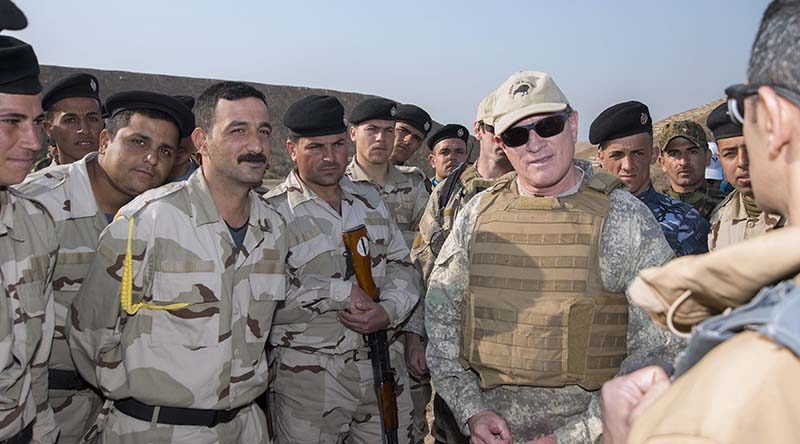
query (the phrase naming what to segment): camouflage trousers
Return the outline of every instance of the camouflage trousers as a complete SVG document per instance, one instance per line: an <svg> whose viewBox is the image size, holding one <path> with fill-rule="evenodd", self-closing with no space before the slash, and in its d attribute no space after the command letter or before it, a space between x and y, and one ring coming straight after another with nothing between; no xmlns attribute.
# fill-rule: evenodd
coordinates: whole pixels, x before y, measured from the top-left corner
<svg viewBox="0 0 800 444"><path fill-rule="evenodd" d="M425 438L429 432L429 428L427 418L427 408L431 400L432 394L432 389L429 376L418 379L409 374L410 388L410 392L413 408L413 431L415 444L423 444Z"/></svg>
<svg viewBox="0 0 800 444"><path fill-rule="evenodd" d="M48 390L49 401L54 413L54 418L60 430L57 444L76 444L87 429L93 424L103 404L101 397L94 391L89 389L79 391L69 390L53 390Z"/></svg>
<svg viewBox="0 0 800 444"><path fill-rule="evenodd" d="M306 353L282 347L273 350L271 373L274 377L271 386L270 409L273 416L276 444L307 444L328 443L373 444L382 442L382 425L373 384L372 368L365 349L343 355L330 355L319 353ZM398 409L398 433L399 443L413 444L412 423L412 405L409 390L408 376L401 343L395 342L390 348L391 363L396 373L396 393Z"/></svg>
<svg viewBox="0 0 800 444"><path fill-rule="evenodd" d="M457 422L452 412L442 397L436 394L433 401L434 422L433 423L431 434L436 444L469 444L470 438L462 434Z"/></svg>
<svg viewBox="0 0 800 444"><path fill-rule="evenodd" d="M111 406L107 416L103 415L98 420L100 435L98 440L94 441L87 440L84 442L97 442L103 444L239 444L247 443L260 444L270 444L270 439L267 431L266 418L260 407L254 403L247 407L242 409L232 421L218 425L212 428L200 426L179 426L159 424L154 421L149 422L136 419L126 415Z"/></svg>

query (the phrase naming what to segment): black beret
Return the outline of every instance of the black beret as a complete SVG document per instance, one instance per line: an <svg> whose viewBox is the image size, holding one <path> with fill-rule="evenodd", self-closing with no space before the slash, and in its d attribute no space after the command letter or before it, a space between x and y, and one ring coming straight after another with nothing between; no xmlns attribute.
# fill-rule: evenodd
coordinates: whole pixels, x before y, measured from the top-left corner
<svg viewBox="0 0 800 444"><path fill-rule="evenodd" d="M33 49L29 44L15 38L7 36L0 36L0 72L0 93L27 95L38 94L43 89L39 79L39 64Z"/></svg>
<svg viewBox="0 0 800 444"><path fill-rule="evenodd" d="M732 122L728 113L728 107L727 103L722 103L709 114L706 124L713 134L716 140L734 137L744 136L742 127Z"/></svg>
<svg viewBox="0 0 800 444"><path fill-rule="evenodd" d="M0 0L0 30L21 30L27 27L28 23L27 19L23 12L10 0Z"/></svg>
<svg viewBox="0 0 800 444"><path fill-rule="evenodd" d="M643 133L653 134L652 121L648 107L643 103L636 101L629 101L614 105L601 112L599 116L593 121L590 127L589 137L590 143L597 145L612 140Z"/></svg>
<svg viewBox="0 0 800 444"><path fill-rule="evenodd" d="M434 146L439 142L446 139L455 138L461 139L466 143L469 137L469 132L464 126L457 124L446 124L430 135L427 142L429 149L433 150Z"/></svg>
<svg viewBox="0 0 800 444"><path fill-rule="evenodd" d="M193 109L195 105L195 101L194 97L186 95L174 95L173 97L182 103L188 108L191 110Z"/></svg>
<svg viewBox="0 0 800 444"><path fill-rule="evenodd" d="M427 135L432 126L431 117L426 111L416 105L408 104L398 104L397 109L396 120L407 123L424 134Z"/></svg>
<svg viewBox="0 0 800 444"><path fill-rule="evenodd" d="M335 97L327 95L311 95L303 98L289 106L284 116L283 122L293 136L300 137L308 137L323 136L342 133L346 131L346 127L344 119L344 108L340 101Z"/></svg>
<svg viewBox="0 0 800 444"><path fill-rule="evenodd" d="M353 126L369 120L396 120L397 110L397 104L391 100L380 98L369 98L356 105L350 114L348 120Z"/></svg>
<svg viewBox="0 0 800 444"><path fill-rule="evenodd" d="M173 121L177 124L181 138L188 136L194 129L194 117L192 111L179 101L170 96L148 91L124 91L113 94L107 98L105 105L110 118L123 111L130 110L144 109L161 111L171 117Z"/></svg>
<svg viewBox="0 0 800 444"><path fill-rule="evenodd" d="M100 104L99 93L99 84L96 78L89 74L79 73L67 77L56 83L42 98L42 107L46 112L57 102L63 99L79 97L84 98L91 98L97 100Z"/></svg>

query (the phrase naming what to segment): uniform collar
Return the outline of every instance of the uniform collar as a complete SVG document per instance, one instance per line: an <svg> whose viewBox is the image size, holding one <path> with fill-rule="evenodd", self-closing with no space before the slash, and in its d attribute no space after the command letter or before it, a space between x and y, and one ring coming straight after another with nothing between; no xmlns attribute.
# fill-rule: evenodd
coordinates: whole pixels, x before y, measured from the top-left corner
<svg viewBox="0 0 800 444"><path fill-rule="evenodd" d="M324 200L318 196L315 192L305 185L299 177L297 170L293 169L289 174L283 184L286 189L288 203L292 209L305 202L317 199L324 204ZM354 184L345 174L339 179L339 185L342 191L342 199L358 194L357 190Z"/></svg>
<svg viewBox="0 0 800 444"><path fill-rule="evenodd" d="M69 181L69 186L65 188L69 205L69 212L72 219L97 216L99 215L104 222L101 228L107 225L105 215L101 213L97 204L90 180L87 166L89 162L98 162L98 152L91 152L79 161L66 165L66 174ZM91 199L86 197L91 195Z"/></svg>
<svg viewBox="0 0 800 444"><path fill-rule="evenodd" d="M381 186L371 179L367 172L357 163L355 155L346 169L345 173L352 181L366 181L374 184L385 191L390 192L404 182L408 180L401 170L397 168L394 164L388 163L387 180L385 185Z"/></svg>
<svg viewBox="0 0 800 444"><path fill-rule="evenodd" d="M6 187L2 187L0 190L0 236L3 236L13 232L14 225L13 210L11 199L11 191Z"/></svg>

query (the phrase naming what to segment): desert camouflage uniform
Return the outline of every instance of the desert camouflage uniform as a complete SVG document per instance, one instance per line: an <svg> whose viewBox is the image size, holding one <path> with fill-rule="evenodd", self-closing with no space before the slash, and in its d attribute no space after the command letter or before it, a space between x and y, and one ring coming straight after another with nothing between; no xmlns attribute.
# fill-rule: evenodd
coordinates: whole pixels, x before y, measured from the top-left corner
<svg viewBox="0 0 800 444"><path fill-rule="evenodd" d="M762 211L755 217L748 214L744 201L744 197L739 191L734 191L719 205L712 215L711 220L711 232L708 239L708 249L711 251L763 234L779 225L781 218Z"/></svg>
<svg viewBox="0 0 800 444"><path fill-rule="evenodd" d="M47 397L47 361L52 340L54 321L51 279L58 245L52 220L43 207L19 196L8 188L0 188L0 281L3 293L0 298L0 441L6 440L20 433L34 421L33 438L35 443L55 443L58 431Z"/></svg>
<svg viewBox="0 0 800 444"><path fill-rule="evenodd" d="M55 221L56 236L59 241L58 259L53 277L55 316L55 331L49 364L50 380L49 401L60 429L59 443L70 444L78 442L87 425L91 425L102 404L100 396L89 386L81 390L54 389L54 370L65 375L72 373L77 384L80 379L76 372L65 337L65 324L70 305L87 274L96 251L100 233L108 225L106 217L99 209L96 203L87 171L87 162L96 162L97 153L90 153L83 159L72 164L60 165L29 175L18 190L45 206Z"/></svg>
<svg viewBox="0 0 800 444"><path fill-rule="evenodd" d="M709 221L714 210L727 196L727 194L717 189L708 187L704 185L696 190L686 193L682 193L675 191L670 187L665 188L662 193L676 200L687 203L692 206L705 218Z"/></svg>
<svg viewBox="0 0 800 444"><path fill-rule="evenodd" d="M656 192L651 183L647 189L636 196L640 200L649 208L660 225L667 241L678 256L707 253L708 249L707 244L710 227L708 221L695 209L690 205Z"/></svg>
<svg viewBox="0 0 800 444"><path fill-rule="evenodd" d="M249 192L250 214L242 249L237 249L228 227L219 214L200 169L188 181L171 184L143 193L119 211L118 218L103 231L93 264L71 307L67 334L74 361L81 375L111 400L132 399L152 406L223 410L244 407L232 421L211 427L162 424L135 419L113 408L96 425L104 443L269 443L264 414L252 401L266 390L269 366L265 348L276 302L284 298L286 281L282 266L286 252L283 220L263 203L255 192ZM129 239L132 262L132 296L128 305L121 294L126 251Z"/></svg>
<svg viewBox="0 0 800 444"><path fill-rule="evenodd" d="M480 390L476 374L463 368L459 360L461 333L461 312L466 288L469 283L469 244L483 192L465 205L439 255L429 281L426 299L426 328L430 341L427 351L427 358L436 391L447 401L464 433L469 434L467 420L483 410L494 410L506 420L516 443L554 432L560 443L592 443L602 432L597 391L589 392L575 385L558 388L548 388L521 386L502 386L487 390ZM615 190L610 195L611 209L604 224L601 242L600 270L604 286L610 291L621 292L641 269L662 264L674 256L650 210L627 191ZM682 344L668 332L657 327L641 309L631 304L629 308L628 348L629 356L623 363L621 371L626 372L650 363L663 364L669 362ZM584 173L584 180L590 176Z"/></svg>
<svg viewBox="0 0 800 444"><path fill-rule="evenodd" d="M350 291L356 279L346 276L347 271L342 233L363 224L368 231L373 278L381 293L381 304L388 314L391 328L397 328L406 318L418 300L421 280L408 257L408 251L400 231L392 220L388 209L375 186L341 178L341 212L336 210L304 185L294 170L283 183L263 197L287 220L289 252L286 265L289 285L285 303L276 312L270 339L275 378L271 385L277 442L289 444L346 442L371 444L381 442L381 423L372 383L372 370L363 336L345 327L336 319L338 312L350 308ZM411 442L411 402L408 392L408 375L405 364L402 344L395 342L390 345L391 363L396 372L400 443Z"/></svg>

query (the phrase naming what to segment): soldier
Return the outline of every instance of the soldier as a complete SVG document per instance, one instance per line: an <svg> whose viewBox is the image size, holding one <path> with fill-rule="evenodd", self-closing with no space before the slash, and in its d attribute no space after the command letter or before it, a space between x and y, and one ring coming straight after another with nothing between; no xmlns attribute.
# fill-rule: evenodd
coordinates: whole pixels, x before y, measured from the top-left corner
<svg viewBox="0 0 800 444"><path fill-rule="evenodd" d="M175 160L170 176L169 182L174 182L186 180L190 177L199 166L195 159L196 149L190 135L182 137L176 153ZM195 100L193 97L184 95L173 96L191 110L194 108Z"/></svg>
<svg viewBox="0 0 800 444"><path fill-rule="evenodd" d="M709 220L714 208L727 196L721 190L708 187L705 178L705 169L710 160L711 154L709 149L705 132L699 124L689 120L668 122L663 129L658 143L659 153L658 161L662 169L667 175L671 185L661 192L672 198L689 204L699 211L702 216Z"/></svg>
<svg viewBox="0 0 800 444"><path fill-rule="evenodd" d="M627 185L629 191L647 206L660 224L664 235L677 256L707 252L709 224L691 205L676 200L655 191L650 178L650 165L656 162L657 152L653 147L652 120L647 105L637 101L630 101L614 105L603 111L591 124L589 137L592 144L598 145L597 157L603 167Z"/></svg>
<svg viewBox="0 0 800 444"><path fill-rule="evenodd" d="M415 153L422 144L430 129L432 124L430 115L424 110L416 105L408 104L398 104L395 127L395 138L394 147L391 156L392 163L396 165L401 166Z"/></svg>
<svg viewBox="0 0 800 444"><path fill-rule="evenodd" d="M637 279L640 294L658 295L648 310L660 319L670 312L674 322L684 307L689 308L686 327L695 327L691 341L675 368L681 375L672 383L659 369L647 368L615 380L603 388L604 436L608 444L627 443L781 443L797 441L797 426L800 421L800 390L796 381L800 370L800 305L798 235L794 226L800 224L797 158L800 153L800 7L800 2L775 0L766 9L751 52L747 83L727 88L729 112L743 127L755 200L764 211L788 217L789 226L702 256L680 259L662 269L648 270ZM679 304L677 299L688 291L691 299ZM695 325L697 321L717 313L725 313ZM662 303L678 304L674 312Z"/></svg>
<svg viewBox="0 0 800 444"><path fill-rule="evenodd" d="M439 254L429 280L425 316L429 342L427 358L435 389L451 408L464 434L471 435L472 442L505 442L536 439L542 442L593 442L600 433L598 411L589 408L598 387L621 369L636 368L649 352L654 358L671 353L668 334L660 330L638 309L628 306L623 290L640 268L661 264L674 256L648 207L622 188L622 182L607 174L591 175L573 163L578 124L577 115L549 74L529 71L514 74L495 91L494 116L495 141L501 145L516 173L507 174L464 206Z"/></svg>
<svg viewBox="0 0 800 444"><path fill-rule="evenodd" d="M266 390L268 365L265 348L275 306L284 296L285 279L280 268L286 254L282 219L261 202L251 187L261 182L270 150L271 123L264 95L248 85L232 81L211 85L197 100L197 126L191 134L204 163L187 181L173 183L142 194L120 210L116 219L103 231L93 264L71 307L67 335L76 367L82 376L110 399L96 428L103 442L157 443L269 443L265 416L253 401ZM151 120L129 149L148 150L167 142L174 148L185 129L170 121Z"/></svg>
<svg viewBox="0 0 800 444"><path fill-rule="evenodd" d="M449 124L440 128L431 135L427 143L431 151L428 157L429 163L435 174L431 181L434 187L447 177L450 173L467 160L468 155L466 147L469 136L467 129L461 125L455 124Z"/></svg>
<svg viewBox="0 0 800 444"><path fill-rule="evenodd" d="M296 167L282 184L264 196L268 204L276 208L287 222L289 251L285 267L289 283L285 303L276 313L270 338L272 366L275 370L270 388L277 442L294 444L340 442L372 444L381 442L381 420L373 387L372 367L363 335L385 329L396 329L406 318L418 300L419 276L410 260L404 240L379 192L371 183L352 181L344 175L347 159L346 128L343 122L344 111L340 102L332 96L308 96L291 105L283 120L290 133L286 147ZM380 303L373 302L349 275L342 233L363 224L369 233L368 250L372 258L372 275L380 292ZM395 340L390 346L391 364L395 370L400 442L410 443L412 439L411 403L402 345ZM377 121L386 121L387 107L374 116L385 117ZM378 132L376 124L370 131Z"/></svg>
<svg viewBox="0 0 800 444"><path fill-rule="evenodd" d="M46 120L44 126L50 148L48 155L40 160L34 168L36 170L55 165L73 163L98 150L100 132L104 127L104 123L99 95L99 83L94 76L84 73L79 73L68 76L57 83L42 97L42 107L45 112Z"/></svg>
<svg viewBox="0 0 800 444"><path fill-rule="evenodd" d="M60 241L59 258L53 277L56 322L53 349L49 363L49 399L61 432L58 443L76 444L87 426L91 425L102 403L98 394L76 372L65 337L65 328L69 307L87 275L95 254L101 232L110 223L117 211L140 193L163 184L173 164L176 145L171 139L176 125L187 135L195 127L192 113L180 103L168 96L144 91L127 91L114 94L107 99L106 106L111 115L106 129L101 129L99 151L90 153L78 161L63 165L56 165L30 175L18 189L46 207L55 220L57 237Z"/></svg>
<svg viewBox="0 0 800 444"><path fill-rule="evenodd" d="M741 126L733 123L727 112L727 104L722 104L713 110L708 117L707 125L714 135L719 147L719 157L726 180L736 188L715 210L711 218L712 227L707 246L711 251L764 233L777 226L780 220L780 216L767 214L756 204L753 194L749 172L749 160Z"/></svg>
<svg viewBox="0 0 800 444"><path fill-rule="evenodd" d="M58 244L51 217L42 206L23 197L9 186L20 183L32 166L40 146L43 117L40 99L39 67L36 56L31 46L12 37L0 36L0 281L2 292L0 296L0 443L55 443L58 432L47 397L47 364L53 332L52 275ZM21 29L25 23L25 16L10 2L0 1L0 28Z"/></svg>

